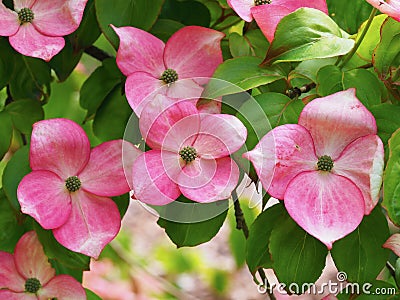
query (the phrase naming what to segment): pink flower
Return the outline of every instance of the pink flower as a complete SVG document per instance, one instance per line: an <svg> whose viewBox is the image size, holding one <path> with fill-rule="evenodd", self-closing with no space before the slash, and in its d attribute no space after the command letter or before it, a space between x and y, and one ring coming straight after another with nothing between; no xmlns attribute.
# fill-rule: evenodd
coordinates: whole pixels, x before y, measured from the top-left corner
<svg viewBox="0 0 400 300"><path fill-rule="evenodd" d="M126 96L130 105L137 115L140 115L144 106L160 93L167 95L172 98L183 99L198 99L202 93L203 89L202 85L208 82L208 78L212 76L216 68L223 61L220 41L224 37L223 33L213 30L196 26L187 26L174 33L165 45L162 41L149 33L133 27L122 27L118 28L111 25L120 38L120 44L117 55L117 64L122 73L127 76L125 87Z"/></svg>
<svg viewBox="0 0 400 300"><path fill-rule="evenodd" d="M88 0L14 0L14 11L7 8L0 2L0 36L9 36L9 42L14 49L23 55L35 57L48 61L55 55L61 51L65 44L64 36L73 32L79 27L85 6Z"/></svg>
<svg viewBox="0 0 400 300"><path fill-rule="evenodd" d="M139 121L140 130L146 142L153 149L140 155L133 164L133 189L135 197L142 202L157 205L164 205L173 201L179 197L181 193L189 199L199 202L210 202L229 198L238 181L239 173L237 165L229 156L244 144L247 134L246 128L236 117L229 115L199 113L191 101L176 101L161 95L157 95L154 100L145 107Z"/></svg>
<svg viewBox="0 0 400 300"><path fill-rule="evenodd" d="M396 20L400 22L400 0L385 0L387 1L379 0L367 0L367 2L371 4L374 7L378 9L383 13L386 14Z"/></svg>
<svg viewBox="0 0 400 300"><path fill-rule="evenodd" d="M353 231L360 223L365 213L369 214L377 203L382 179L384 150L382 143L378 136L374 117L355 96L355 89L350 89L329 96L313 100L305 107L300 116L298 124L289 124L277 127L264 136L254 150L244 154L253 164L264 187L271 196L283 200L288 213L305 231L322 241L330 250L333 242Z"/></svg>
<svg viewBox="0 0 400 300"><path fill-rule="evenodd" d="M91 150L88 138L82 128L72 121L65 119L53 119L36 122L33 127L30 150L30 165L33 171L24 177L20 183L17 192L22 212L31 215L44 229L52 229L56 239L68 249L97 258L104 246L114 238L120 229L120 216L117 206L109 197L120 195L128 192L130 188L125 177L122 158L122 147L124 147L124 155L128 169L134 160L141 152L135 147L129 143L118 140L106 142Z"/></svg>
<svg viewBox="0 0 400 300"><path fill-rule="evenodd" d="M328 10L326 0L315 0L311 1L307 0L228 0L229 5L241 18L247 22L251 22L254 18L269 42L273 41L276 28L281 19L287 15L302 7L314 8L322 11L328 15Z"/></svg>
<svg viewBox="0 0 400 300"><path fill-rule="evenodd" d="M37 237L35 231L31 231L24 234L18 242L15 249L14 255L6 252L0 252L0 299L19 300L38 299L42 300L55 298L66 300L75 300L86 299L86 294L81 284L72 277L68 275L56 275L55 271L51 266Z"/></svg>
<svg viewBox="0 0 400 300"><path fill-rule="evenodd" d="M386 248L391 250L398 256L400 256L400 233L396 233L389 237L389 239L384 243L383 248Z"/></svg>

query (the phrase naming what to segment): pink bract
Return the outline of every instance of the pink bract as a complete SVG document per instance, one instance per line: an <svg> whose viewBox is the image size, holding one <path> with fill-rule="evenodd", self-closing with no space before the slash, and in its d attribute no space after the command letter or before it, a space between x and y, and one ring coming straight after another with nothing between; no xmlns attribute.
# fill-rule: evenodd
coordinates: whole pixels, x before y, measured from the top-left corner
<svg viewBox="0 0 400 300"><path fill-rule="evenodd" d="M385 0L387 1L379 0L365 0L369 3L374 7L381 11L382 13L386 14L396 20L400 22L400 0Z"/></svg>
<svg viewBox="0 0 400 300"><path fill-rule="evenodd" d="M177 31L166 43L149 33L137 28L129 27L116 27L111 25L121 40L117 54L117 64L122 73L128 77L125 86L126 96L130 105L139 117L145 105L153 100L156 95L161 93L171 98L197 100L203 92L203 84L207 83L217 67L223 60L220 42L225 35L221 32L197 26L187 26ZM162 80L161 78L166 70L170 70L170 75L178 75L170 80Z"/></svg>
<svg viewBox="0 0 400 300"><path fill-rule="evenodd" d="M15 50L24 55L39 58L48 61L54 56L62 50L65 45L65 41L63 37L73 32L78 28L81 21L86 4L88 0L14 0L14 6L15 12L7 8L0 1L0 36L9 36L9 41L11 45ZM29 10L33 15L33 19L22 23L18 13L22 14L23 10Z"/></svg>
<svg viewBox="0 0 400 300"><path fill-rule="evenodd" d="M289 124L276 127L264 136L253 150L244 154L253 164L264 187L271 196L283 200L288 213L303 229L323 242L330 250L333 242L353 231L360 223L364 215L370 213L378 202L380 188L382 181L384 151L382 142L378 136L374 117L356 97L354 88L311 101L301 113L298 124Z"/></svg>
<svg viewBox="0 0 400 300"><path fill-rule="evenodd" d="M302 7L314 8L322 11L328 15L328 10L326 0L315 0L311 1L307 0L271 0L269 4L256 5L254 0L228 0L228 3L232 8L241 18L247 22L251 22L254 18L269 42L273 41L276 28L281 19L287 15Z"/></svg>
<svg viewBox="0 0 400 300"><path fill-rule="evenodd" d="M82 128L72 121L65 119L52 119L38 122L34 124L31 138L30 159L31 172L23 178L18 187L17 193L22 212L31 215L44 229L52 229L56 239L68 249L97 258L104 246L112 240L118 232L120 227L120 216L117 206L109 197L116 196L129 192L130 188L124 173L124 166L130 169L134 159L142 152L129 143L119 140L106 142L91 150L88 138ZM75 183L82 186L67 187L67 181L70 185ZM122 159L122 150L126 159Z"/></svg>
<svg viewBox="0 0 400 300"><path fill-rule="evenodd" d="M396 233L389 237L389 239L384 243L383 247L391 250L398 256L400 256L400 233Z"/></svg>
<svg viewBox="0 0 400 300"><path fill-rule="evenodd" d="M133 168L133 189L136 199L146 203L156 205L165 205L177 199L181 194L190 199L197 202L210 202L229 198L231 193L238 183L239 174L238 165L228 156L240 148L246 140L247 132L243 124L235 117L230 115L199 113L192 101L177 101L158 94L154 100L145 107L139 121L140 130L146 142L153 149L140 155L134 163Z"/></svg>
<svg viewBox="0 0 400 300"><path fill-rule="evenodd" d="M15 300L32 299L49 299L56 298L66 300L75 300L86 299L86 294L81 284L72 277L68 275L57 275L49 262L39 241L37 235L33 230L24 234L18 242L15 249L14 255L6 252L0 252L0 299L11 299ZM26 290L26 281L34 279L39 281L41 286L36 293L32 293Z"/></svg>

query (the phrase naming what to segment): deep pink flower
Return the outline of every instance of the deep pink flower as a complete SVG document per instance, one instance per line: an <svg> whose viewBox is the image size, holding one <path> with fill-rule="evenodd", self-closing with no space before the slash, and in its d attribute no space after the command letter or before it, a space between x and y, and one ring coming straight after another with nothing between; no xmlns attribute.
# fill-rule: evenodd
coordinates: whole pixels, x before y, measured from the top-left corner
<svg viewBox="0 0 400 300"><path fill-rule="evenodd" d="M189 101L176 101L161 95L157 95L154 100L145 107L139 121L140 130L146 142L152 149L139 156L133 164L133 189L135 197L139 200L148 204L163 205L171 202L178 198L181 193L189 199L199 202L210 202L229 198L232 191L236 186L239 178L239 171L237 165L229 156L244 144L247 134L246 128L236 117L229 115L199 113L193 103Z"/></svg>
<svg viewBox="0 0 400 300"><path fill-rule="evenodd" d="M303 229L323 242L330 250L333 242L353 231L360 223L364 215L370 213L377 203L382 179L384 150L382 142L378 136L374 117L355 96L355 89L350 89L329 96L313 100L305 107L300 116L298 124L289 124L277 127L264 136L254 150L244 154L253 164L264 187L271 196L283 200L288 213Z"/></svg>
<svg viewBox="0 0 400 300"><path fill-rule="evenodd" d="M57 275L47 258L35 232L31 231L24 234L18 242L13 255L6 252L0 252L0 299L15 300L42 300L55 298L65 300L82 300L86 299L86 294L81 284L72 277L68 275Z"/></svg>
<svg viewBox="0 0 400 300"><path fill-rule="evenodd" d="M314 8L322 11L328 15L328 10L326 0L312 0L314 1L306 0L228 0L229 5L241 18L247 22L251 22L254 18L269 42L273 41L276 28L281 19L287 15L302 7Z"/></svg>
<svg viewBox="0 0 400 300"><path fill-rule="evenodd" d="M130 188L124 173L122 154L122 147L124 147L124 159L130 170L134 159L141 153L138 149L129 143L118 140L106 142L91 150L88 138L82 128L72 121L65 119L52 119L36 122L33 127L30 150L30 166L33 171L24 177L18 187L17 193L22 212L31 215L44 229L52 229L56 239L68 249L97 258L104 246L114 238L120 229L120 216L117 206L109 197L121 195L128 192Z"/></svg>
<svg viewBox="0 0 400 300"><path fill-rule="evenodd" d="M7 9L0 0L0 36L9 36L9 41L12 47L21 54L38 58L48 61L55 55L61 51L65 44L64 36L73 32L79 27L86 4L88 0L14 0L14 11Z"/></svg>
<svg viewBox="0 0 400 300"><path fill-rule="evenodd" d="M387 1L381 0L365 0L369 3L374 7L378 9L383 13L386 14L396 20L400 22L400 0L385 0Z"/></svg>
<svg viewBox="0 0 400 300"><path fill-rule="evenodd" d="M208 82L217 67L223 61L220 41L225 35L221 32L206 28L195 26L184 27L173 34L166 44L156 37L145 31L131 27L122 27L118 28L111 25L120 38L120 43L117 55L117 64L122 73L128 77L125 86L126 96L130 105L137 115L140 115L144 106L153 99L155 95L161 93L173 98L182 99L198 99L203 91L202 85Z"/></svg>
<svg viewBox="0 0 400 300"><path fill-rule="evenodd" d="M391 235L388 240L384 243L383 247L391 250L398 256L400 256L400 233L396 233L396 234Z"/></svg>

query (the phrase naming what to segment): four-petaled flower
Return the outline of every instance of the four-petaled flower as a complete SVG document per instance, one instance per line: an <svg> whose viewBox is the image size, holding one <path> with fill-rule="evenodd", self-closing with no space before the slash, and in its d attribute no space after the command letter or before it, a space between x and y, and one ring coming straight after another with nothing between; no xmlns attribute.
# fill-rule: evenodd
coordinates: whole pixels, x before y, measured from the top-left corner
<svg viewBox="0 0 400 300"><path fill-rule="evenodd" d="M88 0L14 0L14 7L15 11L9 10L0 0L0 36L9 36L9 41L11 45L15 50L24 55L39 58L48 61L55 55L61 51L65 45L65 41L63 37L73 32L78 28L81 21L86 4Z"/></svg>
<svg viewBox="0 0 400 300"><path fill-rule="evenodd" d="M55 269L53 269L47 258L35 232L31 231L24 234L18 242L13 255L6 252L0 252L0 299L23 300L51 299L76 300L86 299L86 294L81 284L72 277L68 275L56 275Z"/></svg>
<svg viewBox="0 0 400 300"><path fill-rule="evenodd" d="M386 14L396 20L400 22L400 0L385 0L387 1L381 0L365 0L369 3L374 7L378 9L383 13Z"/></svg>
<svg viewBox="0 0 400 300"><path fill-rule="evenodd" d="M125 85L126 96L130 105L139 117L143 107L157 95L161 93L175 99L192 99L196 101L202 93L203 89L202 85L206 84L219 64L223 61L220 42L225 35L221 32L206 28L195 26L184 27L173 34L166 44L156 37L145 31L131 27L122 27L118 28L111 25L120 38L120 43L117 55L117 63L119 68L127 78Z"/></svg>
<svg viewBox="0 0 400 300"><path fill-rule="evenodd" d="M244 154L253 164L264 187L271 196L283 200L288 213L306 231L323 242L330 250L333 242L353 231L360 223L364 215L370 213L378 201L380 188L382 181L384 151L382 142L378 136L375 119L356 97L354 88L314 100L305 107L300 116L298 124L289 124L276 127L263 137L255 149Z"/></svg>
<svg viewBox="0 0 400 300"><path fill-rule="evenodd" d="M255 19L258 25L270 43L273 40L276 28L281 19L287 15L302 7L314 8L322 11L328 15L326 0L315 0L311 1L307 0L228 0L229 5L244 21L250 22Z"/></svg>
<svg viewBox="0 0 400 300"><path fill-rule="evenodd" d="M239 174L238 165L228 156L240 148L246 140L247 131L243 124L233 115L199 113L193 103L189 101L177 101L158 94L154 100L145 107L139 120L140 131L146 142L153 149L140 155L133 164L133 191L136 198L141 201L149 204L162 205L169 203L177 199L181 193L189 199L199 202L210 202L229 198L231 193L238 183Z"/></svg>
<svg viewBox="0 0 400 300"><path fill-rule="evenodd" d="M30 155L30 166L33 171L24 177L18 187L17 194L21 207L22 212L31 215L44 229L52 229L56 239L68 249L97 258L104 246L116 236L120 228L121 219L117 206L109 197L121 195L128 192L130 188L124 172L124 166L130 169L134 159L142 152L129 143L118 140L106 142L91 150L89 140L81 127L72 121L65 119L52 119L38 122L34 124L31 138ZM123 167L122 150L124 150L124 165Z"/></svg>

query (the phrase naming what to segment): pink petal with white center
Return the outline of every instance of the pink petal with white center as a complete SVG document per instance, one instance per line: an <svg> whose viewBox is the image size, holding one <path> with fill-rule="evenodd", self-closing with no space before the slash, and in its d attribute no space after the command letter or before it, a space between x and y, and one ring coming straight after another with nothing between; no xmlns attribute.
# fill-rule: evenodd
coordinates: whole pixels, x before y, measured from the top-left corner
<svg viewBox="0 0 400 300"><path fill-rule="evenodd" d="M315 99L305 106L299 118L299 124L309 130L313 138L317 156L328 155L335 161L347 145L356 139L363 136L371 134L376 134L377 130L376 123L374 117L356 97L355 89L351 88L325 97Z"/></svg>
<svg viewBox="0 0 400 300"><path fill-rule="evenodd" d="M32 171L23 178L18 187L17 191L17 195L21 208L22 212L31 216L45 229L51 229L56 228L64 224L69 216L71 211L71 201L69 192L66 188L64 181L54 173L49 171Z"/></svg>
<svg viewBox="0 0 400 300"><path fill-rule="evenodd" d="M48 170L56 173L65 181L68 177L78 175L86 165L89 159L90 153L90 144L85 132L79 125L72 121L67 119L51 119L37 122L33 126L31 141L30 156L30 165L33 170Z"/></svg>
<svg viewBox="0 0 400 300"><path fill-rule="evenodd" d="M157 95L154 100L145 107L139 121L139 126L142 136L148 145L154 149L161 149L177 152L178 153L184 142L185 146L193 144L200 127L200 118L197 110L194 104L190 101L177 101L162 95Z"/></svg>
<svg viewBox="0 0 400 300"><path fill-rule="evenodd" d="M207 28L196 26L186 26L173 34L166 44L164 55L164 60L166 67L175 70L178 74L179 79L198 77L204 77L208 78L212 76L215 70L223 61L221 48L220 44L222 39L225 35L218 31Z"/></svg>
<svg viewBox="0 0 400 300"><path fill-rule="evenodd" d="M133 165L133 191L136 199L147 204L158 205L165 205L177 199L181 193L176 183L176 179L181 171L181 168L179 164L179 154L165 151L151 150L144 153L137 158Z"/></svg>
<svg viewBox="0 0 400 300"><path fill-rule="evenodd" d="M204 159L198 158L193 161L189 163L187 163L182 167L182 171L177 179L177 182L181 190L183 188L195 189L203 187L212 181L216 174L217 170L217 160L213 159Z"/></svg>
<svg viewBox="0 0 400 300"><path fill-rule="evenodd" d="M54 277L56 272L52 267L47 257L44 252L43 247L39 241L36 232L32 231L29 231L22 236L18 242L15 249L14 254L14 258L16 266L19 272L23 277L27 279L31 278L35 278L39 280L42 285L45 285L50 279Z"/></svg>
<svg viewBox="0 0 400 300"><path fill-rule="evenodd" d="M77 280L72 277L68 275L58 275L52 279L44 286L39 290L38 294L39 300L44 300L51 299L55 298L65 300L86 300L86 295L85 291L82 286Z"/></svg>
<svg viewBox="0 0 400 300"><path fill-rule="evenodd" d="M6 252L0 251L0 290L6 288L15 292L23 292L25 289L25 279L21 276L16 268L13 255ZM0 298L1 300L6 298Z"/></svg>
<svg viewBox="0 0 400 300"><path fill-rule="evenodd" d="M247 136L247 130L240 120L234 116L225 114L205 114L201 116L201 126L196 140L193 146L201 158L219 158L230 155L238 150L245 143Z"/></svg>
<svg viewBox="0 0 400 300"><path fill-rule="evenodd" d="M64 225L53 230L54 236L60 244L75 252L79 252L97 259L104 247L118 234L121 224L121 217L117 206L110 198L102 197L81 190L71 194L72 202L72 209L70 217Z"/></svg>
<svg viewBox="0 0 400 300"><path fill-rule="evenodd" d="M32 294L24 293L17 293L7 290L0 290L0 299L9 300L37 300L37 299L36 295Z"/></svg>
<svg viewBox="0 0 400 300"><path fill-rule="evenodd" d="M163 54L165 46L164 42L147 32L137 28L131 27L117 27L110 25L120 38L120 42L116 60L119 68L123 74L127 76L135 72L146 72L157 78L161 77L166 68L163 61Z"/></svg>
<svg viewBox="0 0 400 300"><path fill-rule="evenodd" d="M118 196L129 192L130 188L124 172L123 159L122 153L123 147L123 140L116 140L103 143L92 150L88 164L79 176L82 183L82 187L84 190L99 196L108 196L106 197ZM133 145L129 143L134 152L133 148L137 149L139 155L140 151Z"/></svg>
<svg viewBox="0 0 400 300"><path fill-rule="evenodd" d="M196 78L192 79L188 78L186 79L182 79L175 82L169 85L167 89L165 90L167 96L173 98L189 100L193 100L194 104L199 99L202 94L204 89L200 85L195 82L204 78Z"/></svg>
<svg viewBox="0 0 400 300"><path fill-rule="evenodd" d="M215 159L217 166L214 176L209 181L207 170L201 172L198 176L206 175L206 178L193 178L194 182L208 181L209 182L202 186L189 185L183 186L180 185L180 189L183 195L192 200L197 202L206 203L230 198L232 191L237 187L239 176L239 170L237 164L229 157ZM183 176L187 177L187 172L185 176L182 172L178 180L180 184L182 175ZM207 164L202 163L201 166L206 168ZM210 167L214 168L214 163L212 163Z"/></svg>
<svg viewBox="0 0 400 300"><path fill-rule="evenodd" d="M33 24L42 34L50 36L64 36L73 32L78 28L81 21L86 4L88 0L54 0L50 1L36 1L31 8L34 13L34 18L32 22Z"/></svg>
<svg viewBox="0 0 400 300"><path fill-rule="evenodd" d="M392 250L397 256L400 256L400 234L398 233L391 235L387 241L386 241L382 247L385 248Z"/></svg>
<svg viewBox="0 0 400 300"><path fill-rule="evenodd" d="M153 101L156 95L161 94L165 94L167 86L163 84L163 82L157 78L150 74L145 72L136 72L128 75L125 85L125 91L127 99L129 104L136 114L136 115L140 116L143 109L148 103Z"/></svg>
<svg viewBox="0 0 400 300"><path fill-rule="evenodd" d="M14 0L14 8L17 12L18 11L23 8L32 8L33 4L38 0Z"/></svg>
<svg viewBox="0 0 400 300"><path fill-rule="evenodd" d="M367 0L367 2L371 4L374 7L378 9L383 13L386 14L391 17L400 22L400 1L398 0L389 0L385 1L381 0Z"/></svg>
<svg viewBox="0 0 400 300"><path fill-rule="evenodd" d="M241 18L247 22L251 22L253 19L250 9L255 6L254 0L227 0L228 4L239 16Z"/></svg>
<svg viewBox="0 0 400 300"><path fill-rule="evenodd" d="M52 37L44 35L37 31L34 26L30 23L25 23L20 26L18 32L14 35L9 37L9 41L11 45L15 50L24 55L38 58L42 59L46 61L50 61L53 57L61 51L65 45L65 40L61 37Z"/></svg>
<svg viewBox="0 0 400 300"><path fill-rule="evenodd" d="M347 178L324 171L312 171L301 173L290 182L284 196L284 203L287 210L290 215L297 223L301 227L307 232L318 239L331 249L333 242L340 239L355 230L360 223L364 215L364 201L361 191Z"/></svg>
<svg viewBox="0 0 400 300"><path fill-rule="evenodd" d="M17 13L9 9L1 2L0 3L0 36L9 36L13 35L17 32L20 25Z"/></svg>
<svg viewBox="0 0 400 300"><path fill-rule="evenodd" d="M296 124L286 124L275 128L266 134L260 141L253 150L243 154L243 156L252 162L264 188L273 197L283 200L284 195L288 185L293 178L302 172L316 170L316 164L318 160L316 156L311 135L305 128Z"/></svg>
<svg viewBox="0 0 400 300"><path fill-rule="evenodd" d="M333 172L348 178L362 191L365 203L365 214L367 215L371 212L378 202L380 189L382 182L384 163L384 148L382 142L378 136L374 135L369 135L358 139L357 139L346 147L339 158L334 163Z"/></svg>

